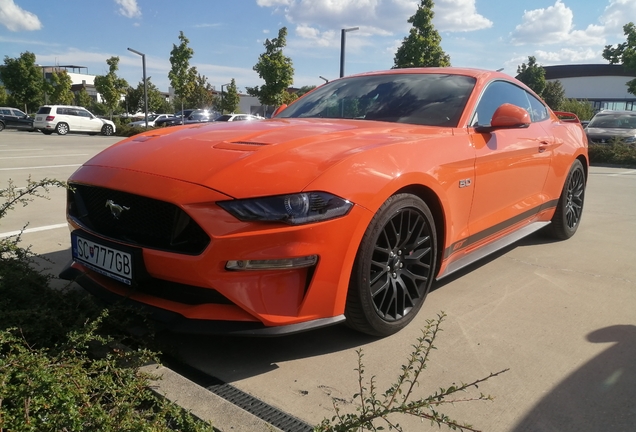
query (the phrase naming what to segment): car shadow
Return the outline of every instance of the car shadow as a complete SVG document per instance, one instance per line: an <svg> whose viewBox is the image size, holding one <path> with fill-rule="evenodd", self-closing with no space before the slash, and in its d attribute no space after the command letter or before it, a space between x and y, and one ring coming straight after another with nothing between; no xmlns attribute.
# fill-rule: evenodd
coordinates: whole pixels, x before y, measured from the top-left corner
<svg viewBox="0 0 636 432"><path fill-rule="evenodd" d="M229 336L190 334L176 333L162 327L157 327L157 339L162 351L166 354L165 358L177 368L181 368L185 375L197 375L196 371L206 373L211 370L215 375L231 382L267 373L277 368L277 362L315 357L327 354L359 348L372 343L380 339L350 329L344 323L332 326L280 337ZM551 240L539 233L535 233L460 270L439 281L434 282L430 292L433 292L519 247L541 244ZM60 269L70 260L70 250L66 249L45 256ZM188 373L186 363L193 369Z"/></svg>
<svg viewBox="0 0 636 432"><path fill-rule="evenodd" d="M547 396L541 399L521 421L510 432L530 432L553 431L565 432L596 431L633 431L636 426L636 348L636 325L614 325L597 330L588 334L585 338L591 343L613 343L608 348L579 368L554 387Z"/></svg>

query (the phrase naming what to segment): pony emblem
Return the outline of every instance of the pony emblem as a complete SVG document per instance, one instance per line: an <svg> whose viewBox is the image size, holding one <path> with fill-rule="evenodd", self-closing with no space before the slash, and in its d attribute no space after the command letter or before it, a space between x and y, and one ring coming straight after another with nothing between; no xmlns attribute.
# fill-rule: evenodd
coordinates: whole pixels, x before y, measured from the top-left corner
<svg viewBox="0 0 636 432"><path fill-rule="evenodd" d="M130 207L123 206L116 204L112 199L111 201L110 199L106 201L105 207L109 208L112 215L115 219L119 219L119 218L124 211L130 210Z"/></svg>

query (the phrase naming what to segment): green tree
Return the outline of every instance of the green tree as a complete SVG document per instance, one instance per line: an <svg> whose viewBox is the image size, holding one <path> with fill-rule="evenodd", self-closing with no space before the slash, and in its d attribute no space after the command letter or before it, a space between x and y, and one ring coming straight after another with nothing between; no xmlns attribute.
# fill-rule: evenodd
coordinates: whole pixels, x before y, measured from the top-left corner
<svg viewBox="0 0 636 432"><path fill-rule="evenodd" d="M518 79L532 89L537 95L542 96L543 92L546 87L545 70L542 66L538 65L534 56L529 56L527 65L524 63L517 68L517 79Z"/></svg>
<svg viewBox="0 0 636 432"><path fill-rule="evenodd" d="M225 92L222 94L222 98L219 104L220 109L222 113L234 113L238 111L240 100L240 96L239 96L234 78L232 78L230 83L227 87Z"/></svg>
<svg viewBox="0 0 636 432"><path fill-rule="evenodd" d="M11 58L5 55L4 64L0 69L0 79L17 107L23 109L28 112L32 112L38 109L42 102L43 90L43 83L44 81L41 68L35 64L36 55L28 51L23 53L17 58Z"/></svg>
<svg viewBox="0 0 636 432"><path fill-rule="evenodd" d="M316 88L315 84L310 86L304 86L300 87L296 93L295 93L297 97L300 97Z"/></svg>
<svg viewBox="0 0 636 432"><path fill-rule="evenodd" d="M258 73L259 77L265 81L265 85L253 87L247 87L247 93L258 98L261 104L268 106L273 105L281 105L289 87L293 82L294 70L292 60L283 54L283 49L286 45L287 28L284 27L279 30L277 38L267 39L264 44L266 51L259 56L259 60L252 69Z"/></svg>
<svg viewBox="0 0 636 432"><path fill-rule="evenodd" d="M198 73L194 82L193 90L190 96L187 100L190 107L202 109L211 107L216 104L216 99L214 93L214 89L208 81L207 77Z"/></svg>
<svg viewBox="0 0 636 432"><path fill-rule="evenodd" d="M182 111L184 108L184 102L187 101L193 92L197 75L196 68L190 66L189 61L193 56L194 50L188 46L190 40L180 30L179 38L180 42L179 46L173 44L173 48L170 54L171 69L168 74L171 85L179 98Z"/></svg>
<svg viewBox="0 0 636 432"><path fill-rule="evenodd" d="M82 87L79 92L75 95L75 104L86 108L90 108L93 104L93 100L88 93L85 88Z"/></svg>
<svg viewBox="0 0 636 432"><path fill-rule="evenodd" d="M144 85L143 81L138 83L136 88L129 87L127 90L124 103L129 113L144 112ZM146 77L146 86L148 102L148 111L156 113L162 112L165 107L165 98L156 85L151 82L151 77Z"/></svg>
<svg viewBox="0 0 636 432"><path fill-rule="evenodd" d="M8 96L6 90L4 86L0 85L0 105L5 106L9 105L8 104Z"/></svg>
<svg viewBox="0 0 636 432"><path fill-rule="evenodd" d="M573 113L577 115L580 120L590 120L594 116L595 112L593 106L590 102L586 100L582 100L572 99L565 98L561 104L560 110Z"/></svg>
<svg viewBox="0 0 636 432"><path fill-rule="evenodd" d="M626 69L636 72L636 28L635 23L631 22L623 26L624 33L626 37L626 41L614 47L610 45L605 46L602 57L609 61L610 64L623 64ZM636 79L627 82L628 92L636 95Z"/></svg>
<svg viewBox="0 0 636 432"><path fill-rule="evenodd" d="M450 66L450 57L445 53L441 47L441 37L432 24L434 14L433 10L434 4L433 0L421 0L420 4L414 15L410 17L408 21L412 26L408 36L404 38L402 44L398 49L394 58L394 68L425 67L441 67Z"/></svg>
<svg viewBox="0 0 636 432"><path fill-rule="evenodd" d="M565 91L559 79L554 81L547 81L546 86L541 96L548 105L554 110L560 110L563 102L565 98Z"/></svg>
<svg viewBox="0 0 636 432"><path fill-rule="evenodd" d="M72 80L65 69L59 72L54 71L51 75L50 81L45 84L45 90L47 94L48 103L52 104L69 105L74 104L75 96L71 90Z"/></svg>
<svg viewBox="0 0 636 432"><path fill-rule="evenodd" d="M100 93L106 106L112 120L113 112L118 108L122 95L126 93L126 91L129 86L125 79L118 77L116 73L118 69L119 57L114 56L106 60L109 67L109 71L106 75L96 76L94 81L97 92Z"/></svg>

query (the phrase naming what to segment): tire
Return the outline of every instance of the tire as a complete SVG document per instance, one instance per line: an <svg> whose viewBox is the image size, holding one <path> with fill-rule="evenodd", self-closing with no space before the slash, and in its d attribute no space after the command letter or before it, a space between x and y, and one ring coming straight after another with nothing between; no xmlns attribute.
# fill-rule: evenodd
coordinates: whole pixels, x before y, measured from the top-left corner
<svg viewBox="0 0 636 432"><path fill-rule="evenodd" d="M50 135L54 132L51 131L42 129L41 132L46 135Z"/></svg>
<svg viewBox="0 0 636 432"><path fill-rule="evenodd" d="M382 337L396 333L412 321L421 307L430 289L436 268L437 242L433 217L427 205L419 197L409 194L397 194L388 199L377 212L364 235L358 250L351 275L345 311L348 326L360 332Z"/></svg>
<svg viewBox="0 0 636 432"><path fill-rule="evenodd" d="M568 239L574 235L580 225L585 195L586 179L584 169L582 164L579 160L575 160L566 179L565 183L549 228L549 233L552 237L562 240Z"/></svg>
<svg viewBox="0 0 636 432"><path fill-rule="evenodd" d="M105 124L102 128L101 130L102 134L106 136L110 136L114 134L113 128L111 125Z"/></svg>
<svg viewBox="0 0 636 432"><path fill-rule="evenodd" d="M68 124L61 122L57 124L55 129L58 135L65 135L69 132L69 128Z"/></svg>
<svg viewBox="0 0 636 432"><path fill-rule="evenodd" d="M5 124L2 122L0 122L0 132L4 130L5 128Z"/></svg>

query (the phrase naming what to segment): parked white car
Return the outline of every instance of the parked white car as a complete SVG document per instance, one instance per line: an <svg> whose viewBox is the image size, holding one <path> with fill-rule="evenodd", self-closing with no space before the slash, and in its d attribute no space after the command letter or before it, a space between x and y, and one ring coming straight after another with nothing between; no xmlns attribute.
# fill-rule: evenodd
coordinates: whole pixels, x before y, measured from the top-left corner
<svg viewBox="0 0 636 432"><path fill-rule="evenodd" d="M155 125L155 121L160 120L166 119L174 117L174 115L172 114L151 114L153 115L148 115L148 126L150 127L154 127ZM135 121L128 124L131 126L138 126L145 127L145 119L139 121Z"/></svg>
<svg viewBox="0 0 636 432"><path fill-rule="evenodd" d="M232 114L226 114L222 115L214 120L215 122L232 121L240 121L261 120L265 118L256 115L246 114Z"/></svg>
<svg viewBox="0 0 636 432"><path fill-rule="evenodd" d="M77 106L55 105L46 105L39 108L34 120L33 127L39 130L44 134L49 135L55 132L61 135L65 135L70 132L79 132L93 134L101 133L107 136L113 135L116 130L115 124L110 120L98 118L84 108Z"/></svg>

